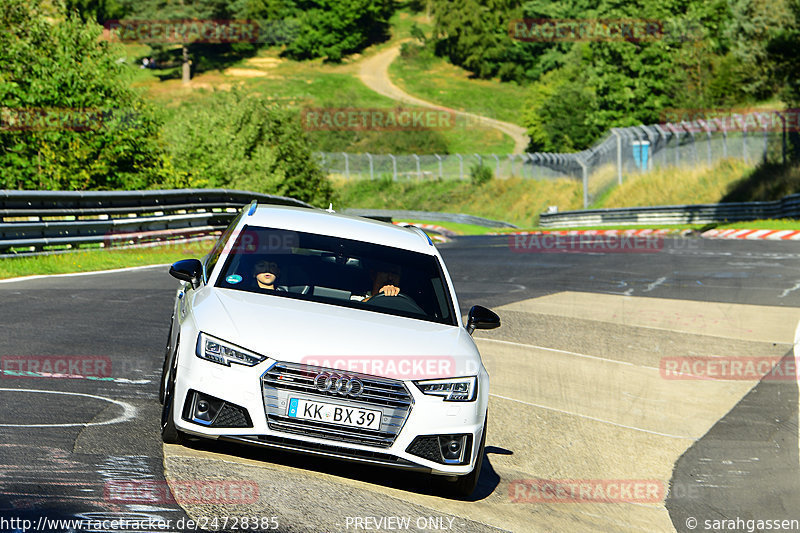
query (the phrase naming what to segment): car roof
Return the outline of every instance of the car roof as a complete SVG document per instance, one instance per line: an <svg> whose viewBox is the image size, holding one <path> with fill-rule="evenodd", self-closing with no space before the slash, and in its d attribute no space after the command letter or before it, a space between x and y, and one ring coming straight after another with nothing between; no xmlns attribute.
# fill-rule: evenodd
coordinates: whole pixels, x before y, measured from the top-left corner
<svg viewBox="0 0 800 533"><path fill-rule="evenodd" d="M258 205L253 213L244 217L244 223L250 226L256 226L297 231L344 238L400 248L432 255L436 255L435 248L429 238L420 230L398 226L393 224L356 216L350 216L319 209L272 205Z"/></svg>

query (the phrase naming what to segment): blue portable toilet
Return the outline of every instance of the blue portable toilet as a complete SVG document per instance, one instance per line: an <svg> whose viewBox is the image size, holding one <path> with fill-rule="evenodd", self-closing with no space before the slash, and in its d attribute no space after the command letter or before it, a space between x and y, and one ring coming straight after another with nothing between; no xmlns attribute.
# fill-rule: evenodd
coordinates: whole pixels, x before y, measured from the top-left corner
<svg viewBox="0 0 800 533"><path fill-rule="evenodd" d="M650 141L632 141L633 158L636 165L639 170L648 170L648 161Z"/></svg>

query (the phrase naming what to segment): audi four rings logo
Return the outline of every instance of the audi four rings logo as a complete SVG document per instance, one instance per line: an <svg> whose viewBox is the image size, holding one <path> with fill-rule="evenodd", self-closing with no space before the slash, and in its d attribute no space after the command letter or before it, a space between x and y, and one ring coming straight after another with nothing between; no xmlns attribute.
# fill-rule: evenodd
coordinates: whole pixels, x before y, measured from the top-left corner
<svg viewBox="0 0 800 533"><path fill-rule="evenodd" d="M363 393L364 385L359 379L349 376L323 372L317 375L314 380L314 385L317 390L325 392L331 392L345 396L357 397Z"/></svg>

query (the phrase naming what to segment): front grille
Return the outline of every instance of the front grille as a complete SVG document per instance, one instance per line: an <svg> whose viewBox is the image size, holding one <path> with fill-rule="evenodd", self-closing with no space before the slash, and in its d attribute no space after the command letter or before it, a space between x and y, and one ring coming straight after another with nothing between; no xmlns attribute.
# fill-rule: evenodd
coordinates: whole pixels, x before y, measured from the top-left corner
<svg viewBox="0 0 800 533"><path fill-rule="evenodd" d="M262 375L262 392L268 424L271 430L323 439L383 448L390 447L399 433L413 405L413 399L402 381L306 365L278 362ZM290 397L324 402L338 405L382 411L381 430L342 426L325 422L301 419L286 416ZM360 379L364 386L363 393L354 399L329 391L321 391L314 387L314 379L320 372L335 372Z"/></svg>

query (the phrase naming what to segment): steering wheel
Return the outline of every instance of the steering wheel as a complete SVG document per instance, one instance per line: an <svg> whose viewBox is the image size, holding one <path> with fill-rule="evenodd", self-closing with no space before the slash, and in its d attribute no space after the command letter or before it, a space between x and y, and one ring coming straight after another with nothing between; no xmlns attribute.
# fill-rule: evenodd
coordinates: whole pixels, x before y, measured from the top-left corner
<svg viewBox="0 0 800 533"><path fill-rule="evenodd" d="M389 296L383 293L379 293L369 299L366 303L393 310L409 312L426 315L425 311L419 306L413 298L401 292L394 296Z"/></svg>

